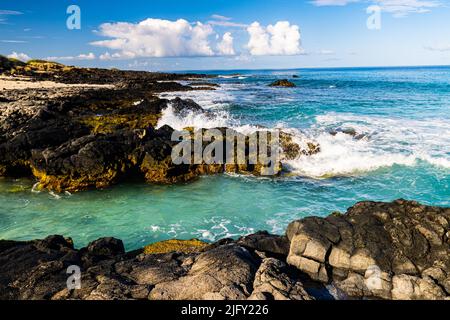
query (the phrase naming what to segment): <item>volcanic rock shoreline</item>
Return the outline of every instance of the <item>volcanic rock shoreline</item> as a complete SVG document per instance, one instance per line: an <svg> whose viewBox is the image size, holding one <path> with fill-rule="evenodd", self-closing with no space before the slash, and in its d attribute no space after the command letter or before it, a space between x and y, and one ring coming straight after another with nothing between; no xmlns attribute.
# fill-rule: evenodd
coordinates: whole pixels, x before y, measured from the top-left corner
<svg viewBox="0 0 450 320"><path fill-rule="evenodd" d="M173 129L167 125L157 128L158 121L169 105L180 118L188 113L207 113L194 101L177 98L172 100L160 99L157 94L164 92L198 90L215 90L216 84L205 82L209 76L198 74L170 74L70 67L46 61L34 60L26 63L4 58L0 60L1 84L7 88L0 91L0 176L13 177L32 176L38 181L36 188L59 192L74 192L90 189L105 188L128 179L140 180L156 184L169 184L190 181L202 175L222 173L235 173L260 175L265 165L249 163L249 137L233 132L245 140L245 163L223 164L187 164L175 165L171 158L172 149L178 143L171 140ZM312 142L305 142L305 148L295 143L290 135L282 132L280 137L285 159L311 155L320 151L320 147ZM280 170L283 163L277 162L272 166ZM254 134L268 134L268 130L262 129ZM217 128L222 132L226 132L227 128Z"/></svg>
<svg viewBox="0 0 450 320"><path fill-rule="evenodd" d="M102 238L76 250L72 240L61 236L50 236L46 239L23 242L0 240L0 299L101 299L177 300L184 299L251 299L304 300L332 298L341 299L450 299L450 208L425 206L413 201L398 200L391 203L362 202L355 205L344 214L335 213L326 218L310 217L291 223L282 237L261 232L235 240L227 238L209 245L198 240L183 241L175 240L150 245L140 250L125 252L122 241L114 238ZM259 175L262 167L248 163L237 165L174 165L171 159L173 129L166 125L156 129L159 118L168 106L182 116L187 112L205 112L195 101L177 98L170 101L157 96L163 91L214 90L216 85L208 83L205 75L169 74L70 67L51 62L35 60L25 63L0 56L0 171L0 177L35 177L36 188L59 192L74 192L88 189L105 188L128 179L140 179L149 183L174 183L190 181L201 175L229 172ZM281 133L282 161L320 153L320 146L309 140L299 146L288 133ZM79 266L81 273L81 289L67 290L68 271L69 266ZM248 136L246 140L246 153L248 157ZM217 128L223 132L228 128Z"/></svg>
<svg viewBox="0 0 450 320"><path fill-rule="evenodd" d="M114 238L99 239L80 249L75 249L71 239L53 235L45 239L23 242L0 240L0 299L93 300L131 299L142 300L247 300L379 299L450 299L450 208L425 206L413 201L397 200L391 203L365 202L357 203L344 214L334 213L327 218L311 217L292 222L283 236L260 232L237 239L224 239L210 245L197 240L184 241L176 240L152 244L140 250L125 252L122 241ZM79 266L81 273L79 289L67 289L68 267Z"/></svg>

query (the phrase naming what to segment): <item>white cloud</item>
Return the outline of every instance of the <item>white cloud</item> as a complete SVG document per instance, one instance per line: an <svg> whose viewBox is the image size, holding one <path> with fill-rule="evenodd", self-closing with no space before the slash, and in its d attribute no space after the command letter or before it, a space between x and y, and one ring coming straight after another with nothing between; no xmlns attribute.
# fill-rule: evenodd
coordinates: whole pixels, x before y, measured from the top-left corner
<svg viewBox="0 0 450 320"><path fill-rule="evenodd" d="M156 57L208 56L215 55L208 38L215 33L212 26L198 22L192 24L183 19L173 21L158 19L147 19L136 24L120 22L116 23L106 23L101 25L99 34L113 39L91 42L92 45L99 46L118 51L113 54L107 53L101 56L102 59L123 58Z"/></svg>
<svg viewBox="0 0 450 320"><path fill-rule="evenodd" d="M6 16L13 16L22 15L23 13L18 11L10 10L0 10L0 24L7 24L7 20Z"/></svg>
<svg viewBox="0 0 450 320"><path fill-rule="evenodd" d="M323 50L318 51L317 54L322 55L333 55L336 53L332 50L323 49Z"/></svg>
<svg viewBox="0 0 450 320"><path fill-rule="evenodd" d="M349 3L357 2L360 0L312 0L313 4L317 6L344 6L348 4Z"/></svg>
<svg viewBox="0 0 450 320"><path fill-rule="evenodd" d="M437 0L372 0L368 1L360 0L313 0L313 4L317 6L344 6L350 3L361 2L369 2L378 5L385 12L391 13L395 17L403 17L409 14L414 13L423 13L430 12L430 9L442 6L441 2Z"/></svg>
<svg viewBox="0 0 450 320"><path fill-rule="evenodd" d="M0 42L5 43L27 43L27 41L19 40L0 40Z"/></svg>
<svg viewBox="0 0 450 320"><path fill-rule="evenodd" d="M212 16L211 14L211 18L216 19L214 20L218 20L227 21L232 20L232 18L217 14L213 14Z"/></svg>
<svg viewBox="0 0 450 320"><path fill-rule="evenodd" d="M248 26L247 24L232 22L233 21L215 20L210 20L212 21L208 21L208 23L209 25L225 27L230 27L243 28L247 28Z"/></svg>
<svg viewBox="0 0 450 320"><path fill-rule="evenodd" d="M261 26L259 22L252 23L247 29L250 38L247 46L251 55L259 56L262 55L296 55L302 53L302 49L300 45L300 33L298 25L292 25L287 21L279 21L274 25L270 25L266 27Z"/></svg>
<svg viewBox="0 0 450 320"><path fill-rule="evenodd" d="M250 56L251 55L242 54L238 56L235 56L234 59L235 61L244 62L250 62L254 61L254 57Z"/></svg>
<svg viewBox="0 0 450 320"><path fill-rule="evenodd" d="M427 50L432 51L443 52L450 51L450 43L446 44L439 44L428 46L423 47Z"/></svg>
<svg viewBox="0 0 450 320"><path fill-rule="evenodd" d="M10 55L6 56L9 58L16 59L26 62L32 59L26 54L24 53L18 53L14 51Z"/></svg>
<svg viewBox="0 0 450 320"><path fill-rule="evenodd" d="M85 54L81 54L76 57L77 59L82 60L92 60L96 59L95 53L94 55L91 51L91 53Z"/></svg>
<svg viewBox="0 0 450 320"><path fill-rule="evenodd" d="M82 54L75 56L63 56L59 57L55 56L45 58L45 60L58 61L64 61L83 60L95 60L96 58L95 54L91 52L91 53L86 54Z"/></svg>
<svg viewBox="0 0 450 320"><path fill-rule="evenodd" d="M230 32L226 32L223 36L221 42L217 45L218 53L221 55L235 55L235 51L233 45L233 40L234 40L231 33Z"/></svg>
<svg viewBox="0 0 450 320"><path fill-rule="evenodd" d="M247 28L248 26L247 24L239 23L231 21L232 19L233 18L224 16L216 14L215 14L210 17L214 19L215 20L212 20L208 21L208 24L215 26L228 27Z"/></svg>
<svg viewBox="0 0 450 320"><path fill-rule="evenodd" d="M392 13L394 17L403 17L409 14L414 13L423 13L430 12L430 9L433 8L439 7L442 5L440 2L432 0L427 1L421 0L373 0L375 4L379 5L384 12Z"/></svg>
<svg viewBox="0 0 450 320"><path fill-rule="evenodd" d="M23 13L18 11L10 10L0 10L0 15L22 15Z"/></svg>
<svg viewBox="0 0 450 320"><path fill-rule="evenodd" d="M111 54L109 52L105 52L105 53L100 55L99 58L101 60L109 60L120 59L122 58L121 54L117 53Z"/></svg>

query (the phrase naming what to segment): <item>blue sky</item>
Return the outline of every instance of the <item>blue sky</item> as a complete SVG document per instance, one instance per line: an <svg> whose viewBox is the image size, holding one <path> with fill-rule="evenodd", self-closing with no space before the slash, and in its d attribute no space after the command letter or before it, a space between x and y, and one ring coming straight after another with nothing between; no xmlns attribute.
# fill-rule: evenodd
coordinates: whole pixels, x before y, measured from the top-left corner
<svg viewBox="0 0 450 320"><path fill-rule="evenodd" d="M149 70L187 70L318 67L387 66L416 65L450 65L450 3L446 0L321 0L301 1L267 0L263 1L249 0L199 0L184 1L135 0L119 1L87 0L19 1L2 0L0 4L0 54L28 58L48 58L72 65ZM81 30L69 30L66 25L68 6L76 4L81 10ZM367 20L375 13L367 14L366 9L375 4L380 11L380 29L370 30L367 26Z"/></svg>

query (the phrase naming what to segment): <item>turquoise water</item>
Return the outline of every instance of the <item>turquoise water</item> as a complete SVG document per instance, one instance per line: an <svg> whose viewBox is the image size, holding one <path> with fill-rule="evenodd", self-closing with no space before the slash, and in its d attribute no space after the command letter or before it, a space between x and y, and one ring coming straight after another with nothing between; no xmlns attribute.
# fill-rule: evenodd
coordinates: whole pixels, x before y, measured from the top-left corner
<svg viewBox="0 0 450 320"><path fill-rule="evenodd" d="M176 128L187 126L208 127L227 125L242 131L253 130L256 125L281 128L294 134L299 141L307 139L320 143L323 151L314 157L296 159L286 164L287 174L279 178L260 178L244 176L224 176L204 177L190 184L169 186L157 186L129 183L104 190L58 195L45 192L34 193L30 190L35 181L0 179L0 238L24 240L44 237L50 234L61 234L72 237L78 248L101 236L113 236L123 239L127 249L135 249L151 242L172 238L190 239L194 237L210 241L226 237L234 237L260 230L282 234L289 221L311 215L325 216L333 211L343 211L357 201L365 200L390 201L397 198L415 199L427 204L450 206L450 67L426 68L336 69L311 70L214 72L224 76L212 80L222 85L218 91L170 93L161 96L192 98L211 112L209 116L192 114L180 119L168 109L158 125L168 124ZM266 87L274 79L290 77L294 74L300 75L299 79L292 79L299 87L290 89ZM330 135L327 131L339 128L352 128L366 137L358 141L345 134ZM227 76L239 72L239 76Z"/></svg>

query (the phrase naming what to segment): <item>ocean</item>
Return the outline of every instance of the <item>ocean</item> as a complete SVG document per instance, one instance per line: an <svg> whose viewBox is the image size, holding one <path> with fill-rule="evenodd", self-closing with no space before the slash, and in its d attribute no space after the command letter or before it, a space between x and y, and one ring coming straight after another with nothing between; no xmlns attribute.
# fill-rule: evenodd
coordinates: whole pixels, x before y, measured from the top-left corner
<svg viewBox="0 0 450 320"><path fill-rule="evenodd" d="M108 189L82 192L74 194L37 193L32 190L34 181L27 179L0 179L0 239L27 240L59 234L72 238L78 248L99 237L112 236L122 239L128 250L139 248L149 243L173 238L184 239L196 238L208 241L229 237L236 237L262 230L281 235L290 221L308 216L326 216L334 211L344 211L356 202L365 200L390 201L400 198L416 200L429 205L450 206L450 67L399 67L395 68L366 68L210 71L220 76L207 80L221 85L216 91L195 91L161 94L165 98L191 98L210 112L208 116L193 113L181 118L175 115L170 108L165 111L158 125L166 124L178 129L190 126L207 128L228 126L242 132L250 132L261 126L280 129L292 133L298 141L313 140L320 144L322 152L310 157L301 157L286 163L283 175L275 178L234 175L206 176L188 184L159 186L128 182ZM297 84L297 88L274 88L268 86L272 81L285 78ZM355 131L359 138L340 132L351 129Z"/></svg>

